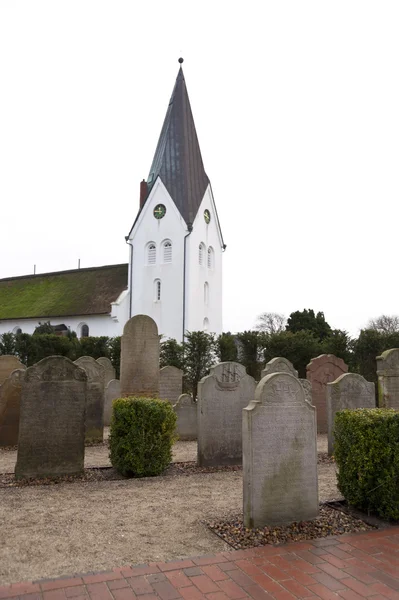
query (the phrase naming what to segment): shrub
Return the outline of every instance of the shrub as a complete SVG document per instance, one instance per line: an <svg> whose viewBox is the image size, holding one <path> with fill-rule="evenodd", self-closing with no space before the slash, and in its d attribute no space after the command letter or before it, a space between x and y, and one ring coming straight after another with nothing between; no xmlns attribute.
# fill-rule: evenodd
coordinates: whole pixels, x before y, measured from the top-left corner
<svg viewBox="0 0 399 600"><path fill-rule="evenodd" d="M161 474L170 463L172 456L172 446L176 438L175 436L176 416L170 403L158 399L128 397L115 400L113 404L113 413L110 432L110 457L113 467L125 476L136 477L154 476Z"/></svg>
<svg viewBox="0 0 399 600"><path fill-rule="evenodd" d="M364 511L375 513L382 518L395 520L399 519L399 412L392 409L359 409L341 411L336 414L334 431L335 439L335 458L339 469L338 478L338 488L350 504Z"/></svg>

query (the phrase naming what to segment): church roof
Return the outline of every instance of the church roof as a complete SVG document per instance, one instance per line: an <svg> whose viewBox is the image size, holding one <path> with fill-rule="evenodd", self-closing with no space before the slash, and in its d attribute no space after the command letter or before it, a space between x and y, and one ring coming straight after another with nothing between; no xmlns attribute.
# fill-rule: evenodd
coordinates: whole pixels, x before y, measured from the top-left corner
<svg viewBox="0 0 399 600"><path fill-rule="evenodd" d="M187 224L193 223L209 182L208 177L204 169L201 153L189 99L183 71L180 67L164 121L147 182L149 194L158 176L160 177L177 207Z"/></svg>
<svg viewBox="0 0 399 600"><path fill-rule="evenodd" d="M0 279L0 320L70 316L98 314L107 314L111 312L111 305L127 287L128 281L128 264L118 264L105 266L80 269Z"/></svg>

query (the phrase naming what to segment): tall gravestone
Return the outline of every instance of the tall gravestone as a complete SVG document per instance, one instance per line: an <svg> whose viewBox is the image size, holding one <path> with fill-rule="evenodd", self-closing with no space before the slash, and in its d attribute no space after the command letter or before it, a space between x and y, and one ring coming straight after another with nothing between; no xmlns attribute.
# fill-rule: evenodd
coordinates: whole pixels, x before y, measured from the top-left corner
<svg viewBox="0 0 399 600"><path fill-rule="evenodd" d="M105 388L104 383L104 367L91 357L87 356L83 356L76 360L75 364L84 369L87 375L87 389L86 412L86 431L85 436L86 442L95 443L100 443L103 441Z"/></svg>
<svg viewBox="0 0 399 600"><path fill-rule="evenodd" d="M16 478L32 478L83 473L84 462L85 418L87 377L86 372L67 358L60 356L52 356L44 359L25 371L22 381L18 451L15 472Z"/></svg>
<svg viewBox="0 0 399 600"><path fill-rule="evenodd" d="M267 362L261 374L262 378L269 374L279 372L285 372L289 373L298 378L298 371L294 367L292 363L287 359L283 357L276 357Z"/></svg>
<svg viewBox="0 0 399 600"><path fill-rule="evenodd" d="M14 370L20 369L25 370L26 366L22 364L16 356L12 355L0 355L0 384L1 386L4 382Z"/></svg>
<svg viewBox="0 0 399 600"><path fill-rule="evenodd" d="M145 315L137 315L128 320L124 327L123 334L121 340L121 373L120 377L121 385L121 396L136 396L159 397L159 338L157 326L154 320Z"/></svg>
<svg viewBox="0 0 399 600"><path fill-rule="evenodd" d="M173 366L166 366L160 369L160 386L159 395L160 399L175 403L179 397L182 393L183 371Z"/></svg>
<svg viewBox="0 0 399 600"><path fill-rule="evenodd" d="M101 366L103 366L105 372L104 375L104 381L105 387L112 380L114 380L116 375L115 373L115 369L112 364L112 363L109 358L105 357L101 357L97 359L97 361Z"/></svg>
<svg viewBox="0 0 399 600"><path fill-rule="evenodd" d="M179 439L183 441L196 440L197 438L197 404L189 394L182 394L173 406L173 408L177 416L177 421L176 428Z"/></svg>
<svg viewBox="0 0 399 600"><path fill-rule="evenodd" d="M333 455L334 445L334 437L333 433L335 416L336 412L346 409L369 408L375 408L375 387L374 383L366 381L361 375L350 373L345 373L335 381L327 384L327 410L328 432L328 451L329 455Z"/></svg>
<svg viewBox="0 0 399 600"><path fill-rule="evenodd" d="M21 369L17 369L9 375L0 388L0 447L13 446L18 444L19 423L20 415L21 387L21 380L25 371Z"/></svg>
<svg viewBox="0 0 399 600"><path fill-rule="evenodd" d="M386 351L377 357L378 392L379 404L380 408L392 408L399 411L399 348L394 348Z"/></svg>
<svg viewBox="0 0 399 600"><path fill-rule="evenodd" d="M253 398L256 386L256 382L251 376L247 375L245 367L235 362L225 362L212 367L209 375L201 380L198 387L198 465L203 466L210 466L242 464L242 410Z"/></svg>
<svg viewBox="0 0 399 600"><path fill-rule="evenodd" d="M119 380L113 379L107 384L105 391L104 416L104 426L110 426L112 415L112 404L114 400L121 397L120 382Z"/></svg>
<svg viewBox="0 0 399 600"><path fill-rule="evenodd" d="M315 408L305 398L304 390L299 380L289 373L276 373L265 376L256 388L255 397L243 411L243 495L244 525L249 528L286 524L296 521L306 521L318 516L317 445Z"/></svg>
<svg viewBox="0 0 399 600"><path fill-rule="evenodd" d="M316 408L317 420L317 429L319 433L327 433L328 429L327 420L327 412L326 389L327 383L334 381L341 375L348 371L348 367L342 359L330 354L324 354L312 359L307 366L307 378L310 382L312 387L312 396L313 404Z"/></svg>

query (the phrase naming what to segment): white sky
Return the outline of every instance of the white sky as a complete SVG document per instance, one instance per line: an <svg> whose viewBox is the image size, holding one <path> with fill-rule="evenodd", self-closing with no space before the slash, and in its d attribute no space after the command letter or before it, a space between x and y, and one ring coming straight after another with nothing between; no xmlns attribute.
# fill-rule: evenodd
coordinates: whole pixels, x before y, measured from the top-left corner
<svg viewBox="0 0 399 600"><path fill-rule="evenodd" d="M399 87L399 3L395 0L236 1L116 0L0 0L0 278L31 273L35 263L39 272L76 268L80 257L82 267L127 262L129 253L125 240L138 209L139 182L147 176L179 65L177 59L181 56L206 171L211 180L227 249L224 258L224 330L237 331L252 327L260 311L277 311L285 314L305 308L323 311L331 326L355 333L373 316L399 313L398 241Z"/></svg>

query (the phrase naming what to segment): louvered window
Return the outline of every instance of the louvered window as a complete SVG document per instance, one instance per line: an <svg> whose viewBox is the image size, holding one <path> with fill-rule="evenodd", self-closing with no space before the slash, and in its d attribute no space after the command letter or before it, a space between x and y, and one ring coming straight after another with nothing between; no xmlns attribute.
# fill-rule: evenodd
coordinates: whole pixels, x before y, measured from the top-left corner
<svg viewBox="0 0 399 600"><path fill-rule="evenodd" d="M205 282L204 285L204 301L205 305L208 305L209 303L209 286L208 282Z"/></svg>
<svg viewBox="0 0 399 600"><path fill-rule="evenodd" d="M202 266L204 263L204 259L205 247L203 243L202 242L199 246L199 264Z"/></svg>
<svg viewBox="0 0 399 600"><path fill-rule="evenodd" d="M171 263L172 261L172 242L170 241L166 241L163 246L163 262L166 263Z"/></svg>
<svg viewBox="0 0 399 600"><path fill-rule="evenodd" d="M161 299L161 282L158 278L158 280L155 280L154 285L155 285L154 294L154 300L155 302L159 302Z"/></svg>
<svg viewBox="0 0 399 600"><path fill-rule="evenodd" d="M156 263L156 246L154 243L150 243L148 246L147 253L147 264L150 265L155 265Z"/></svg>
<svg viewBox="0 0 399 600"><path fill-rule="evenodd" d="M210 247L208 248L207 261L208 269L213 269L214 267L214 251L212 247Z"/></svg>

